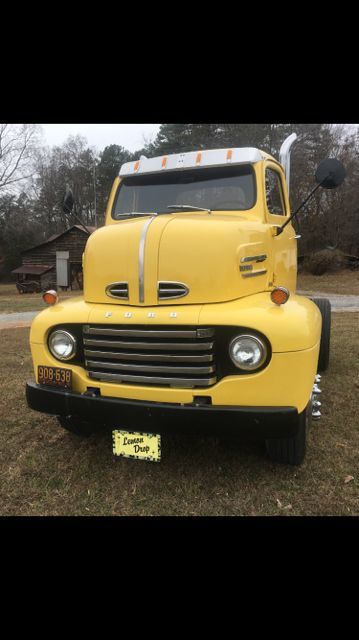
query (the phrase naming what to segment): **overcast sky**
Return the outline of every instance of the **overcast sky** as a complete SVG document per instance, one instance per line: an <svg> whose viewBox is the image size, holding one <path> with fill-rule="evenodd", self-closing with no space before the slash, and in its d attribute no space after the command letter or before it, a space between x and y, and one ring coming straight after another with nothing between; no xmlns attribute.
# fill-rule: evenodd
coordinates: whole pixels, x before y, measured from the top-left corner
<svg viewBox="0 0 359 640"><path fill-rule="evenodd" d="M114 144L120 145L131 151L135 151L143 147L145 143L155 137L160 126L159 124L42 124L44 139L44 143L50 146L56 145L60 145L67 139L69 135L75 135L80 134L86 138L90 146L94 146L101 152L107 145Z"/></svg>

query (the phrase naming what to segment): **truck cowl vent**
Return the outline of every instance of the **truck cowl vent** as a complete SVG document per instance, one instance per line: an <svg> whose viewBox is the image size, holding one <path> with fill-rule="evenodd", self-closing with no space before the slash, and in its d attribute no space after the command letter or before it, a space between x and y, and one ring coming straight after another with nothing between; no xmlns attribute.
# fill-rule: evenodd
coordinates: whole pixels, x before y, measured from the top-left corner
<svg viewBox="0 0 359 640"><path fill-rule="evenodd" d="M122 299L123 300L128 300L129 298L129 292L128 283L126 282L117 282L119 283L114 283L107 286L106 289L106 293L109 297Z"/></svg>
<svg viewBox="0 0 359 640"><path fill-rule="evenodd" d="M165 281L159 281L158 284L158 301L178 298L186 296L189 292L189 288L185 284L177 282Z"/></svg>

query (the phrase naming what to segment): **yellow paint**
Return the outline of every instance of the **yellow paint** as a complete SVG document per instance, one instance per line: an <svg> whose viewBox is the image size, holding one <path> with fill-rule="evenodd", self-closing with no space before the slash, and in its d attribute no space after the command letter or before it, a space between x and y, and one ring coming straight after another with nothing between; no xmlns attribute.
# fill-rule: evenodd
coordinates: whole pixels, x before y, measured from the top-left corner
<svg viewBox="0 0 359 640"><path fill-rule="evenodd" d="M109 199L105 227L98 229L88 240L84 256L84 298L69 299L43 311L33 321L30 338L35 374L38 365L59 366L47 348L47 336L53 326L64 323L97 324L196 326L232 326L264 334L272 345L272 358L267 367L259 373L226 376L211 388L186 389L100 382L89 379L83 366L66 363L60 365L73 370L74 391L83 393L88 386L97 386L104 396L161 402L192 403L195 395L210 396L214 405L251 406L294 406L301 412L308 403L317 367L321 327L321 315L316 305L306 298L296 295L296 248L295 231L290 223L279 237L275 235L275 227L284 223L286 216L271 215L266 208L264 175L266 166L277 169L281 177L287 217L290 212L282 166L265 153L265 159L253 165L257 182L257 202L251 211L205 213L201 212L166 214L159 216L150 224L146 239L144 266L145 302L139 303L139 248L141 236L148 217L119 221L112 219L111 214L120 179L115 180ZM182 282L190 288L188 296L173 304L157 301L157 282L162 280ZM265 269L267 273L248 279L240 269L242 257L266 254L265 261L253 264L253 271ZM129 283L129 301L111 299L104 291L109 284L123 281ZM270 301L270 292L275 284L287 287L291 294L288 303L279 307Z"/></svg>

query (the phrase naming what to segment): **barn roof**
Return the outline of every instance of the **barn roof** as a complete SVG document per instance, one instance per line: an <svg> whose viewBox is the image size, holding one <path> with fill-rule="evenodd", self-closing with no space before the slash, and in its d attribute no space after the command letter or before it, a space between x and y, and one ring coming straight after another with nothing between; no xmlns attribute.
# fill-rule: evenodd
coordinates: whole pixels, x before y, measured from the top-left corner
<svg viewBox="0 0 359 640"><path fill-rule="evenodd" d="M36 245L22 251L21 254L24 254L34 249L44 245L48 244L72 231L73 229L77 229L83 232L84 233L86 233L84 228L80 225L74 225L62 232L51 236L46 240ZM96 230L96 227L92 226L87 226L88 230L92 233Z"/></svg>
<svg viewBox="0 0 359 640"><path fill-rule="evenodd" d="M42 275L47 272L54 268L52 267L54 266L42 265L31 265L27 264L29 265L23 265L11 271L13 272L10 273L17 274L21 274Z"/></svg>

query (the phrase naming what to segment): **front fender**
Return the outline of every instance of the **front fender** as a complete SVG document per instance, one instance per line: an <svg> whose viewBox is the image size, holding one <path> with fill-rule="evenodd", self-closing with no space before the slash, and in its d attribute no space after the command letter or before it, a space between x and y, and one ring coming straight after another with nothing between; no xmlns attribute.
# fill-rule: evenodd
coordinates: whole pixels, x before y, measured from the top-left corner
<svg viewBox="0 0 359 640"><path fill-rule="evenodd" d="M269 291L226 303L209 305L203 305L199 317L199 324L213 326L236 326L245 327L263 333L271 343L273 353L307 350L315 346L320 340L322 319L318 307L310 300L302 296L292 294L286 304L279 306L271 301Z"/></svg>

